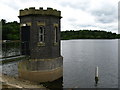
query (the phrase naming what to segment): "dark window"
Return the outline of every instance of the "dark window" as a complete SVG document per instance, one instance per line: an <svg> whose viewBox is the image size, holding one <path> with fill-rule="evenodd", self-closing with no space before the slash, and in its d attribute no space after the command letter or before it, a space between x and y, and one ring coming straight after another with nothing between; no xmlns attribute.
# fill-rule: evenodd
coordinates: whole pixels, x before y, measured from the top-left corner
<svg viewBox="0 0 120 90"><path fill-rule="evenodd" d="M58 42L58 27L55 27L54 34L55 35L54 38L54 42Z"/></svg>
<svg viewBox="0 0 120 90"><path fill-rule="evenodd" d="M39 42L44 42L44 26L40 26L39 29Z"/></svg>

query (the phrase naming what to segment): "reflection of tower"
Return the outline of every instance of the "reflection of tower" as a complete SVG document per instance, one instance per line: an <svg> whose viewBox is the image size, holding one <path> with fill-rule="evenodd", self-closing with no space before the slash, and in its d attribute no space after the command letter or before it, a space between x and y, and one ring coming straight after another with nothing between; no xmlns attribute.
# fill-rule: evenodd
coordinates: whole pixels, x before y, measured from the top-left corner
<svg viewBox="0 0 120 90"><path fill-rule="evenodd" d="M28 79L28 80L41 82L52 81L61 77L62 76L63 68L62 69L63 63L63 59L61 55L60 54L60 26L61 12L53 9L51 8L47 8L47 10L43 10L43 8L37 9L36 9L33 7L32 7L28 9L20 10L20 14L19 16L20 20L21 32L21 41L25 43L26 43L26 48L25 46L24 48L25 44L22 44L22 54L30 56L30 59L28 60L23 61L19 63L19 75L21 78Z"/></svg>

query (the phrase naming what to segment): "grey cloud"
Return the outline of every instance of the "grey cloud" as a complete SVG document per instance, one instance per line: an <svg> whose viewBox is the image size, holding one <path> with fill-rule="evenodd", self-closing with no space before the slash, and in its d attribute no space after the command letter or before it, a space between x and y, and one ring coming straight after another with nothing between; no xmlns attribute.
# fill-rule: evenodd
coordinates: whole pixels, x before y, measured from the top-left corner
<svg viewBox="0 0 120 90"><path fill-rule="evenodd" d="M19 5L17 5L13 0L12 4L9 2L1 2L5 5L6 5L11 8L15 10L18 10L19 9Z"/></svg>
<svg viewBox="0 0 120 90"><path fill-rule="evenodd" d="M104 14L100 16L96 16L96 22L105 23L111 23L117 20L117 17L116 19L114 15L107 15L105 16Z"/></svg>
<svg viewBox="0 0 120 90"><path fill-rule="evenodd" d="M74 22L77 22L73 19L68 19L69 22L72 22L71 26L73 26L73 22L74 24L74 28L78 27L83 28L88 28L89 30L89 27L93 28L91 27L97 28L101 28L101 30L109 30L113 31L113 32L118 30L118 27L115 25L114 24L110 26L111 25L106 25L109 24L119 21L118 20L118 16L117 9L118 11L117 6L113 6L113 4L108 2L102 3L98 6L96 4L96 8L90 8L93 7L91 6L95 4L88 2L87 3L86 0L84 1L86 2L80 2L75 3L69 2L64 2L60 4L64 7L70 6L69 7L76 9L75 10L77 9L82 10L87 13L94 17L95 19L95 23L102 23L98 26L99 25L94 25L94 23L92 24L93 23L89 24L78 24Z"/></svg>
<svg viewBox="0 0 120 90"><path fill-rule="evenodd" d="M73 25L75 29L77 27L81 28L86 29L86 28L91 29L92 27L98 27L94 24L80 24L74 23L74 26L71 22L72 27ZM90 27L91 27L91 28L90 28Z"/></svg>
<svg viewBox="0 0 120 90"><path fill-rule="evenodd" d="M86 0L82 1L75 2L73 1L74 2L69 2L67 1L61 2L61 4L63 7L67 7L68 6L75 9L79 9L82 10L87 13L93 15L91 16L95 17L95 22L106 23L111 23L117 21L117 8L110 3L106 2L108 3L101 3L101 5L100 6L96 6L96 8L92 9L88 7L91 7L93 5L90 1Z"/></svg>
<svg viewBox="0 0 120 90"><path fill-rule="evenodd" d="M90 5L88 0L84 0L82 1L83 0L76 2L72 1L74 2L67 2L65 1L60 3L60 5L64 7L68 6L72 8L77 9L86 10Z"/></svg>
<svg viewBox="0 0 120 90"><path fill-rule="evenodd" d="M88 24L82 24L78 26L82 27L86 27L84 28L89 27L98 27L96 25Z"/></svg>
<svg viewBox="0 0 120 90"><path fill-rule="evenodd" d="M69 18L68 21L73 22L77 21L77 19L73 18Z"/></svg>
<svg viewBox="0 0 120 90"><path fill-rule="evenodd" d="M118 32L118 27L117 26L113 24L114 25L108 25L102 24L104 25L99 25L98 27L104 30L116 32ZM116 22L116 24L117 24L117 23Z"/></svg>
<svg viewBox="0 0 120 90"><path fill-rule="evenodd" d="M74 26L74 28L79 27L84 29L88 28L86 29L98 28L100 28L100 30L104 30L116 32L118 31L118 27L114 25L108 25L104 24L102 25L88 24L79 24L75 23ZM71 25L73 25L72 23ZM117 24L117 23L116 22L116 24ZM93 30L94 30L95 29L93 29Z"/></svg>
<svg viewBox="0 0 120 90"><path fill-rule="evenodd" d="M90 11L90 13L97 19L94 19L98 22L103 23L111 23L117 21L117 8L116 7L112 7L112 5L106 4L108 5L104 4L103 5L100 9L95 8L97 9L95 9Z"/></svg>

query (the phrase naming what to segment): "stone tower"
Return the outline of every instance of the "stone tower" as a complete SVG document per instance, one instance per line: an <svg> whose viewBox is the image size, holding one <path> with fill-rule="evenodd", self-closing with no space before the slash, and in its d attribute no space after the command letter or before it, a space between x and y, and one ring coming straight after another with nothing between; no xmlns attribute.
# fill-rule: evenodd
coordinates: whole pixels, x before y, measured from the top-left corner
<svg viewBox="0 0 120 90"><path fill-rule="evenodd" d="M63 73L63 59L61 55L60 48L60 26L61 12L56 10L57 9L48 8L45 10L41 7L38 9L33 8L35 7L31 7L28 9L20 10L19 18L20 18L20 27L21 40L23 44L21 44L21 52L22 54L30 57L29 60L25 60L20 62L18 67L19 69L19 77L22 78L33 81L39 82L43 82L52 81L62 77Z"/></svg>

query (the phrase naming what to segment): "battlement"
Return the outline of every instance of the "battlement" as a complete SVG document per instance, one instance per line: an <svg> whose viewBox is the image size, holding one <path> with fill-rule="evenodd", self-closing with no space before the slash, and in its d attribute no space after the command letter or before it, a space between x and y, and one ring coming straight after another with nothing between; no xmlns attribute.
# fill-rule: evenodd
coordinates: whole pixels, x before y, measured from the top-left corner
<svg viewBox="0 0 120 90"><path fill-rule="evenodd" d="M48 7L47 9L43 9L43 7L38 8L40 9L35 9L35 7L30 7L29 9L27 8L23 9L25 10L20 10L19 16L33 15L50 15L54 16L61 17L61 11L51 8Z"/></svg>

